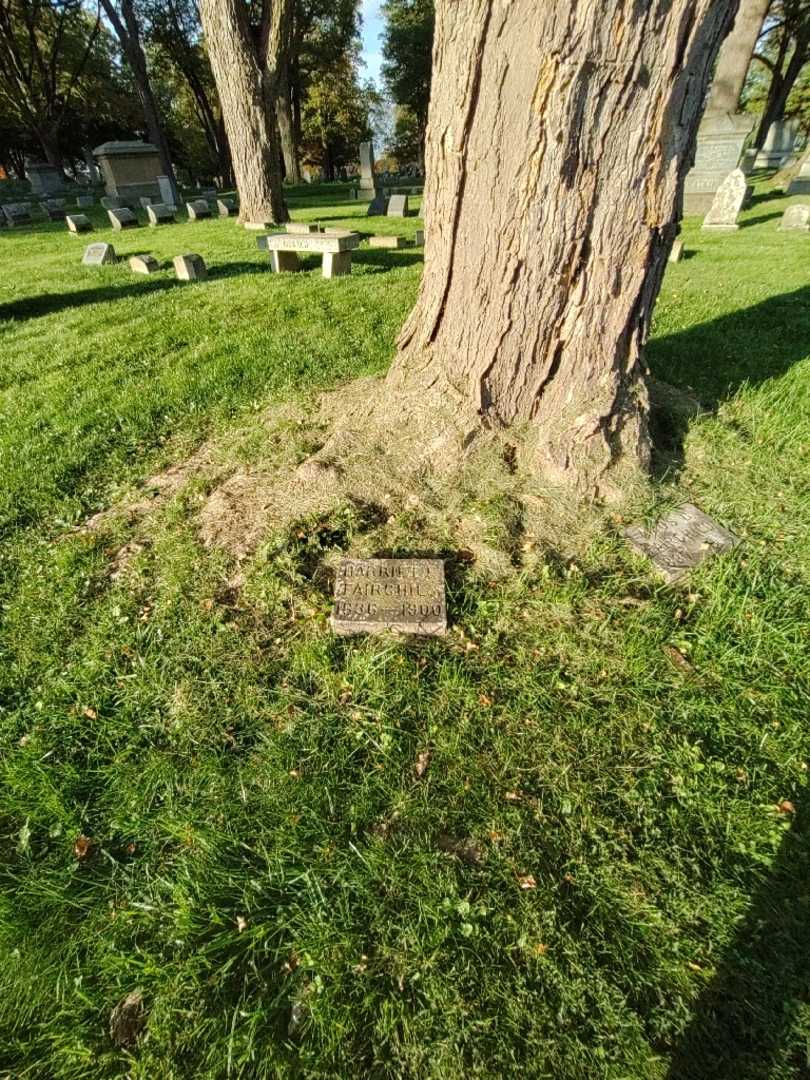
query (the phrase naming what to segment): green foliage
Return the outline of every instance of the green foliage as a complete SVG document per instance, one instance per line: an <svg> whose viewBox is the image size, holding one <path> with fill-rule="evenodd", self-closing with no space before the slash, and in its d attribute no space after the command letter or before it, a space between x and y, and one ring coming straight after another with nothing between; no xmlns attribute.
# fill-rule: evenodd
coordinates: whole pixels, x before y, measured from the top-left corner
<svg viewBox="0 0 810 1080"><path fill-rule="evenodd" d="M402 107L401 115L409 118L420 146L424 145L430 93L432 44L435 17L433 0L386 0L382 9L386 20L383 45L384 62L382 72L389 95L396 105ZM415 153L410 152L410 158L421 160L421 149ZM397 135L397 145L401 138Z"/></svg>
<svg viewBox="0 0 810 1080"><path fill-rule="evenodd" d="M317 391L385 370L419 283L419 252L358 250L352 276L324 282L314 259L303 273L271 277L250 236L223 220L111 235L95 209L96 239L112 239L123 256L150 247L165 267L151 279L134 278L124 264L96 271L78 268L80 245L57 224L0 234L3 262L16 270L0 279L0 746L0 1071L51 1080L332 1077L648 1080L795 1080L804 1074L810 1026L806 970L810 868L807 772L810 381L809 253L801 238L775 229L787 200L758 194L736 234L709 235L686 223L687 260L668 268L648 355L654 374L702 400L701 415L666 426L669 469L634 515L689 498L739 531L743 545L668 589L621 542L622 523L582 507L554 542L526 535L514 505L470 481L457 492L463 512L509 551L513 572L497 581L465 557L455 523L436 536L412 506L342 507L326 520L302 520L243 561L201 545L197 513L213 481L201 478L139 519L124 512L91 531L77 527L95 510L124 502L147 479L209 441L215 475L299 461L313 449L311 426L272 412L279 401L300 401L307 416ZM346 550L447 553L452 632L444 641L336 640L328 630L329 586L322 563ZM304 188L290 190L294 216L371 231L414 232L419 220L371 222L334 187L331 202ZM148 1030L130 1051L114 1046L107 1032L112 1006L136 987L144 994ZM205 284L178 286L165 264L179 250L201 251L212 270ZM575 557L570 550L584 522L597 522ZM547 497L551 522L561 517L563 501Z"/></svg>

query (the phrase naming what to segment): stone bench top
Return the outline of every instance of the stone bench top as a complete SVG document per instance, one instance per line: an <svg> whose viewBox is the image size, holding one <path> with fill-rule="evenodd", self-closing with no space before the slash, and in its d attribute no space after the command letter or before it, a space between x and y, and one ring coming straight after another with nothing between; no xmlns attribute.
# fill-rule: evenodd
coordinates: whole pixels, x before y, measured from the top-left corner
<svg viewBox="0 0 810 1080"><path fill-rule="evenodd" d="M361 240L360 234L351 232L339 235L316 234L302 235L290 234L286 233L272 233L260 239L260 246L266 250L287 251L299 251L323 253L336 253L350 250L358 247Z"/></svg>

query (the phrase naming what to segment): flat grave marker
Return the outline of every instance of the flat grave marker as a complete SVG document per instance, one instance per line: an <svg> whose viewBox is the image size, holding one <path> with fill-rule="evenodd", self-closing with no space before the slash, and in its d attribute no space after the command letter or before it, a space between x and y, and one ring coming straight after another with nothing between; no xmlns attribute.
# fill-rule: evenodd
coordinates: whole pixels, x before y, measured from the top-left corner
<svg viewBox="0 0 810 1080"><path fill-rule="evenodd" d="M221 198L216 201L217 210L220 217L227 217L234 216L239 212L235 202L232 198Z"/></svg>
<svg viewBox="0 0 810 1080"><path fill-rule="evenodd" d="M160 270L160 265L157 259L151 255L147 254L140 256L134 256L129 259L129 265L131 270L136 273L148 275Z"/></svg>
<svg viewBox="0 0 810 1080"><path fill-rule="evenodd" d="M335 633L341 635L372 633L392 630L400 633L439 636L447 631L444 560L440 559L345 559L338 565L335 583L335 602L330 622Z"/></svg>
<svg viewBox="0 0 810 1080"><path fill-rule="evenodd" d="M65 220L70 233L76 235L87 232L93 231L93 225L89 218L83 214L66 214Z"/></svg>
<svg viewBox="0 0 810 1080"><path fill-rule="evenodd" d="M388 199L387 216L404 218L408 216L408 196L403 194L394 194Z"/></svg>
<svg viewBox="0 0 810 1080"><path fill-rule="evenodd" d="M779 231L806 231L810 230L810 204L795 204L787 208L784 213L778 227Z"/></svg>
<svg viewBox="0 0 810 1080"><path fill-rule="evenodd" d="M156 227L162 224L166 224L175 223L175 208L162 203L153 203L146 208L149 225L151 227Z"/></svg>
<svg viewBox="0 0 810 1080"><path fill-rule="evenodd" d="M406 238L400 236L372 235L369 239L369 245L373 248L398 249L408 247L408 242Z"/></svg>
<svg viewBox="0 0 810 1080"><path fill-rule="evenodd" d="M117 263L117 257L113 245L102 242L96 242L88 246L85 250L82 260L82 265L89 266L111 265Z"/></svg>
<svg viewBox="0 0 810 1080"><path fill-rule="evenodd" d="M2 207L3 214L7 222L10 227L28 225L32 224L31 211L30 203L18 203L4 204Z"/></svg>
<svg viewBox="0 0 810 1080"><path fill-rule="evenodd" d="M205 280L207 277L207 269L203 259L199 254L190 253L174 257L173 262L176 275L178 280L191 281Z"/></svg>
<svg viewBox="0 0 810 1080"><path fill-rule="evenodd" d="M739 543L738 536L719 524L693 504L685 504L664 517L649 532L638 526L625 529L624 535L633 548L651 560L667 582L673 583L678 581L712 554L729 551Z"/></svg>
<svg viewBox="0 0 810 1080"><path fill-rule="evenodd" d="M206 200L202 199L197 199L186 204L187 213L190 221L206 219L211 217L211 212L210 207Z"/></svg>
<svg viewBox="0 0 810 1080"><path fill-rule="evenodd" d="M108 209L107 212L111 225L115 231L121 231L125 229L137 227L139 223L135 213L127 207L121 207L116 209Z"/></svg>
<svg viewBox="0 0 810 1080"><path fill-rule="evenodd" d="M287 234L298 235L303 235L316 234L320 232L320 228L317 223L299 222L290 221L286 223L285 227Z"/></svg>

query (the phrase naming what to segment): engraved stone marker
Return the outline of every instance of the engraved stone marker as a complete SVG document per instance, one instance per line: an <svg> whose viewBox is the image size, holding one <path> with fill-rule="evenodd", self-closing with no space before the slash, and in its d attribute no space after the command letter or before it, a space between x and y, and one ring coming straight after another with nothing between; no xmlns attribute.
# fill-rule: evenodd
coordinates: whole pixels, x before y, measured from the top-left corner
<svg viewBox="0 0 810 1080"><path fill-rule="evenodd" d="M235 216L238 211L235 201L231 198L221 198L217 200L216 204L219 216L224 217Z"/></svg>
<svg viewBox="0 0 810 1080"><path fill-rule="evenodd" d="M401 194L393 194L388 201L387 216L400 217L407 217L408 213L408 196Z"/></svg>
<svg viewBox="0 0 810 1080"><path fill-rule="evenodd" d="M739 227L736 219L747 197L748 187L745 175L741 169L737 168L730 173L718 188L711 206L702 223L702 228L709 229L735 230Z"/></svg>
<svg viewBox="0 0 810 1080"><path fill-rule="evenodd" d="M156 178L158 184L160 195L160 200L163 204L171 206L177 206L179 199L178 193L175 185L168 176L163 175Z"/></svg>
<svg viewBox="0 0 810 1080"><path fill-rule="evenodd" d="M202 199L197 199L191 202L186 205L189 220L192 221L204 219L211 217L211 210L206 200Z"/></svg>
<svg viewBox="0 0 810 1080"><path fill-rule="evenodd" d="M32 223L30 203L12 203L2 205L2 212L7 222L10 227L28 225Z"/></svg>
<svg viewBox="0 0 810 1080"><path fill-rule="evenodd" d="M730 550L740 542L735 534L720 525L693 504L686 504L669 514L648 532L637 526L626 529L624 535L634 549L650 558L666 580L671 583L678 581L691 569L697 566L712 554Z"/></svg>
<svg viewBox="0 0 810 1080"><path fill-rule="evenodd" d="M680 261L683 255L684 247L684 242L680 239L675 239L672 246L668 259L669 263L676 263Z"/></svg>
<svg viewBox="0 0 810 1080"><path fill-rule="evenodd" d="M810 205L806 204L797 204L787 208L784 213L779 225L779 230L788 231L806 231L810 230Z"/></svg>
<svg viewBox="0 0 810 1080"><path fill-rule="evenodd" d="M71 233L75 235L93 230L93 225L87 216L82 214L69 214L65 216L68 229Z"/></svg>
<svg viewBox="0 0 810 1080"><path fill-rule="evenodd" d="M319 234L320 230L318 223L298 222L291 221L286 223L285 227L287 234L299 235Z"/></svg>
<svg viewBox="0 0 810 1080"><path fill-rule="evenodd" d="M751 114L711 115L706 114L698 130L694 168L687 174L684 186L684 214L689 215L705 214L711 206L714 195L725 178L739 163L744 142L754 123L754 119Z"/></svg>
<svg viewBox="0 0 810 1080"><path fill-rule="evenodd" d="M156 227L161 224L175 223L175 208L162 203L153 203L146 208L150 227Z"/></svg>
<svg viewBox="0 0 810 1080"><path fill-rule="evenodd" d="M138 226L138 219L132 210L126 207L122 207L117 209L108 209L107 213L111 224L114 230L119 231Z"/></svg>
<svg viewBox="0 0 810 1080"><path fill-rule="evenodd" d="M148 254L141 256L134 256L129 259L129 265L131 270L136 273L149 275L159 270L160 265L154 256Z"/></svg>
<svg viewBox="0 0 810 1080"><path fill-rule="evenodd" d="M114 247L110 244L101 242L97 242L89 245L85 250L82 260L82 265L91 266L107 265L116 263L117 259Z"/></svg>
<svg viewBox="0 0 810 1080"><path fill-rule="evenodd" d="M330 622L335 633L345 635L393 630L403 633L427 635L444 635L447 627L444 573L444 561L440 559L346 559L339 564L335 584L335 604Z"/></svg>
<svg viewBox="0 0 810 1080"><path fill-rule="evenodd" d="M175 257L173 263L176 275L179 280L193 281L198 280L205 280L207 277L207 269L203 259L200 255L191 253Z"/></svg>
<svg viewBox="0 0 810 1080"><path fill-rule="evenodd" d="M374 153L372 141L360 142L359 152L360 160L360 180L359 185L361 190L370 191L375 191L374 162Z"/></svg>
<svg viewBox="0 0 810 1080"><path fill-rule="evenodd" d="M375 248L382 248L397 249L407 247L407 242L406 238L398 236L374 235L369 238L370 247Z"/></svg>

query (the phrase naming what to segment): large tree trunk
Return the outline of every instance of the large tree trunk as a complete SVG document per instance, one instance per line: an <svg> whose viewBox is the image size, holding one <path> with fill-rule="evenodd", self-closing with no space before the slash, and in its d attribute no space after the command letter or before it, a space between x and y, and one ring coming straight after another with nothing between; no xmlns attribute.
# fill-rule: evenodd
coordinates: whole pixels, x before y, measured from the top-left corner
<svg viewBox="0 0 810 1080"><path fill-rule="evenodd" d="M141 41L140 29L132 0L120 0L120 14L113 0L102 0L102 6L114 28L132 73L143 112L149 139L158 151L162 172L176 186L169 145L153 93Z"/></svg>
<svg viewBox="0 0 810 1080"><path fill-rule="evenodd" d="M742 0L732 29L723 43L719 53L706 108L706 115L732 114L736 112L751 60L764 20L772 0Z"/></svg>
<svg viewBox="0 0 810 1080"><path fill-rule="evenodd" d="M280 84L276 107L278 127L280 132L281 146L284 161L285 173L287 181L292 184L301 184L301 176L296 144L289 87L285 78Z"/></svg>
<svg viewBox="0 0 810 1080"><path fill-rule="evenodd" d="M612 489L609 473L620 461L648 464L647 398L642 350L681 208L682 182L691 157L711 67L736 10L736 0L579 0L517 0L498 6L489 0L443 0L438 4L427 150L425 269L418 301L403 330L387 385L424 424L441 412L466 444L481 427L525 426L532 434L533 460L590 492Z"/></svg>
<svg viewBox="0 0 810 1080"><path fill-rule="evenodd" d="M200 14L229 141L235 178L240 200L240 220L284 222L288 216L282 193L279 149L274 116L266 107L262 68L247 19L247 7L242 0L200 0Z"/></svg>

